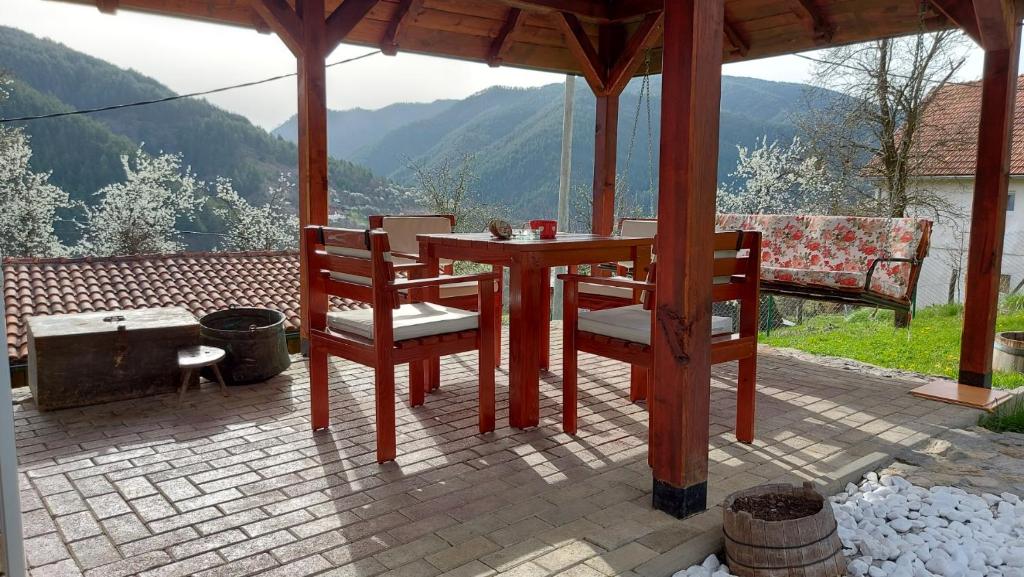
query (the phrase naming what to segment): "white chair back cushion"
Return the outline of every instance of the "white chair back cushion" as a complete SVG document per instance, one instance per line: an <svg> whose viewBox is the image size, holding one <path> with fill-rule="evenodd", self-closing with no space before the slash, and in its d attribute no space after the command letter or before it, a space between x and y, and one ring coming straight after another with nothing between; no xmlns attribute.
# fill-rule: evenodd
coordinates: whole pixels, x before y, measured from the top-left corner
<svg viewBox="0 0 1024 577"><path fill-rule="evenodd" d="M619 235L627 237L654 238L657 232L657 220L643 219L623 219L620 223Z"/></svg>
<svg viewBox="0 0 1024 577"><path fill-rule="evenodd" d="M324 250L330 254L365 260L369 262L371 258L371 251L337 246L325 245ZM372 286L372 278L335 271L331 271L331 277L337 280L365 286ZM390 252L386 252L383 256L385 261L391 262L392 257Z"/></svg>
<svg viewBox="0 0 1024 577"><path fill-rule="evenodd" d="M419 246L416 236L420 234L429 234L448 233L452 232L451 222L446 216L390 216L383 219L382 228L388 233L390 246L394 251L415 254L419 254Z"/></svg>

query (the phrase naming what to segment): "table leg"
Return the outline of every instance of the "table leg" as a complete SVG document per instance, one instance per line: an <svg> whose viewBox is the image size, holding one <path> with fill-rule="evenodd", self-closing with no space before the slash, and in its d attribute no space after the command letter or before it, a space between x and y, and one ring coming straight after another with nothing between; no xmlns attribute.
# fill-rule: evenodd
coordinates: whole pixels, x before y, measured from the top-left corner
<svg viewBox="0 0 1024 577"><path fill-rule="evenodd" d="M191 373L191 369L186 369L182 371L183 376L182 381L179 392L178 405L182 404L190 381Z"/></svg>
<svg viewBox="0 0 1024 577"><path fill-rule="evenodd" d="M426 392L434 391L440 389L440 370L441 360L439 356L435 356L426 359L423 361L426 383ZM421 242L419 253L421 261L425 266L423 273L425 278L437 277L440 273L439 259L431 253L428 243ZM436 301L439 296L439 287L431 287L426 290L430 299Z"/></svg>
<svg viewBox="0 0 1024 577"><path fill-rule="evenodd" d="M550 331L551 309L551 268L543 268L540 273L542 281L541 292L541 305L540 318L541 324L540 329L540 349L539 353L540 365L540 369L545 370L549 370L550 366Z"/></svg>
<svg viewBox="0 0 1024 577"><path fill-rule="evenodd" d="M539 422L540 333L546 323L542 322L542 288L543 282L542 269L523 266L517 263L511 267L509 295L510 311L509 367L510 405L509 417L511 426L521 428L537 426Z"/></svg>

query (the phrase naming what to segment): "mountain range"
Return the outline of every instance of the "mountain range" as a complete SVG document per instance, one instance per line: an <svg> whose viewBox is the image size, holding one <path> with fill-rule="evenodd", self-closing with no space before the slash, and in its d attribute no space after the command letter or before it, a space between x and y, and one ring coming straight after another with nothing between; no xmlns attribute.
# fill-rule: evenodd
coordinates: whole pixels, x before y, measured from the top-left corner
<svg viewBox="0 0 1024 577"><path fill-rule="evenodd" d="M536 88L493 87L458 101L447 100L418 104L398 104L371 111L360 109L333 111L329 114L329 151L332 156L355 162L403 184L416 185L412 164L432 166L446 159L459 160L471 153L476 189L484 201L509 204L517 216L554 217L560 159L564 94L564 84L553 84ZM795 134L793 118L810 107L824 106L841 95L805 85L738 77L723 77L718 174L721 181L728 180L738 158L737 145L753 146L762 138L786 140ZM661 101L661 78L653 76L646 91L641 77L633 80L620 98L618 155L621 189L634 196L641 206L652 203L651 189L656 180ZM577 82L574 105L572 183L583 190L592 182L595 100L584 82ZM297 129L294 117L273 131L277 135L293 141Z"/></svg>
<svg viewBox="0 0 1024 577"><path fill-rule="evenodd" d="M51 172L51 181L70 193L72 199L90 203L96 200L95 192L106 185L124 179L120 157L142 147L147 153L181 153L185 163L202 179L209 182L219 177L228 177L243 197L260 204L281 173L295 173L297 165L297 146L258 127L240 115L230 113L201 99L186 98L172 101L95 113L13 123L24 127L33 149L32 169ZM9 98L0 102L0 117L11 118L38 115L171 97L176 94L152 78L13 28L0 26L0 71L8 81ZM375 177L370 169L337 158L330 163L330 180L335 192L334 205L358 206L365 212L401 210L388 180ZM218 220L208 209L189 228L205 231L218 229ZM195 248L209 248L213 241L209 238L190 243ZM68 228L63 236L74 236L74 230Z"/></svg>

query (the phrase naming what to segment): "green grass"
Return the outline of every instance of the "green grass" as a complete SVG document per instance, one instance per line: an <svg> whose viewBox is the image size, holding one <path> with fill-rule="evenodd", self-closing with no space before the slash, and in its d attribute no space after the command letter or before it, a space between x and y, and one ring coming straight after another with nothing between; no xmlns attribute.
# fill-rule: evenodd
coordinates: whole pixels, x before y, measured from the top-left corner
<svg viewBox="0 0 1024 577"><path fill-rule="evenodd" d="M979 425L996 432L1011 432L1024 433L1024 402L1021 397L1017 398L998 408L995 412L983 416L979 421Z"/></svg>
<svg viewBox="0 0 1024 577"><path fill-rule="evenodd" d="M762 334L761 342L773 346L794 348L811 353L849 358L879 366L955 378L957 374L962 323L962 307L958 305L931 306L919 311L909 328L894 328L892 311L879 311L872 309L861 309L849 315L824 315L813 317L800 326L774 329L770 336ZM997 321L997 331L1024 330L1024 306L1023 302L1006 303ZM1024 386L1024 375L1015 373L996 373L993 377L993 385L1000 388L1013 388ZM1017 419L1024 425L1024 410L1018 412Z"/></svg>

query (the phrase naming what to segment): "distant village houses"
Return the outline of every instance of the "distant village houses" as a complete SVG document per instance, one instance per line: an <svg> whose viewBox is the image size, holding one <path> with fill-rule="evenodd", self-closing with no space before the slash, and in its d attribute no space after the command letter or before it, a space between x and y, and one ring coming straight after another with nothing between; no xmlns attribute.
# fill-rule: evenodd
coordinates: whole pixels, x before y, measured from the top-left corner
<svg viewBox="0 0 1024 577"><path fill-rule="evenodd" d="M937 206L921 215L935 220L931 241L931 250L923 265L917 293L917 307L963 301L970 227L981 91L978 82L946 85L935 94L927 107L915 148L921 152L912 171L913 175L910 189L925 192L935 200ZM1000 287L1002 293L1024 292L1024 76L1020 76L1018 85L1003 254Z"/></svg>

